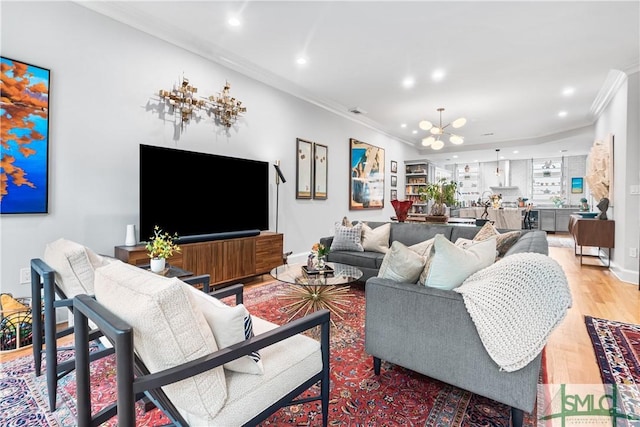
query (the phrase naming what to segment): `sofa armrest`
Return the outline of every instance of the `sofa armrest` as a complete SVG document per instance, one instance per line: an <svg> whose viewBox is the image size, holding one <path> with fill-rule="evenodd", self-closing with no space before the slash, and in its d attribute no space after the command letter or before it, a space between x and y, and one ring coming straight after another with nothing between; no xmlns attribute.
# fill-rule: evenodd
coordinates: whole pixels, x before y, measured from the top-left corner
<svg viewBox="0 0 640 427"><path fill-rule="evenodd" d="M540 365L541 355L524 368L514 372L503 372L488 354L480 338L476 327L467 310L462 296L456 292L407 283L399 283L375 277L367 280L365 287L366 305L365 328L365 351L372 356L523 410L531 412L535 401Z"/></svg>

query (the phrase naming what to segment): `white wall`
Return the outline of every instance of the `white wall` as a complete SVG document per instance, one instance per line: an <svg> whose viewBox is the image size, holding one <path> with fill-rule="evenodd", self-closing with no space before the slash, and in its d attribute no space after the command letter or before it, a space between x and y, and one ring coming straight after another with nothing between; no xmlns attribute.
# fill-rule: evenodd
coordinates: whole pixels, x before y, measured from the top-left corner
<svg viewBox="0 0 640 427"><path fill-rule="evenodd" d="M29 295L29 286L19 284L19 269L28 267L30 259L42 256L46 243L62 237L82 243L103 254L113 254L113 246L124 244L126 224L138 224L138 147L141 143L273 162L279 158L287 183L280 185L279 231L285 235L285 250L306 255L314 242L330 233L333 223L346 215L353 219L386 220L395 213L388 200L390 188L386 181L384 210L348 211L349 137L385 148L387 175L390 159L402 166L404 159L417 157L414 149L375 131L296 98L72 3L64 2L3 2L1 19L2 55L51 69L50 100L49 213L45 215L5 215L0 218L0 290L20 296ZM172 116L162 114L156 94L159 89L169 89L184 74L205 95L219 93L227 79L231 84L231 93L248 107L247 115L228 134L203 114L202 120L189 124L182 133L176 132ZM295 153L297 136L329 146L329 170L328 201L295 200ZM239 209L251 210L250 196L239 194L236 201L215 200L215 188L203 189L202 201L183 201L167 196L167 209L202 208L202 203L208 202L219 208L237 205ZM275 178L271 177L271 205L270 229L275 231ZM185 179L168 168L163 172L168 179ZM398 174L398 189L404 188L404 175Z"/></svg>
<svg viewBox="0 0 640 427"><path fill-rule="evenodd" d="M608 134L614 135L614 162L612 212L612 219L616 220L615 249L612 254L612 270L620 279L633 283L638 283L638 258L630 257L629 248L638 248L640 243L640 229L639 224L640 208L639 195L630 195L630 186L640 184L640 137L638 131L638 119L640 112L638 105L639 83L639 72L630 75L606 107L597 121L595 131L596 139L605 140Z"/></svg>

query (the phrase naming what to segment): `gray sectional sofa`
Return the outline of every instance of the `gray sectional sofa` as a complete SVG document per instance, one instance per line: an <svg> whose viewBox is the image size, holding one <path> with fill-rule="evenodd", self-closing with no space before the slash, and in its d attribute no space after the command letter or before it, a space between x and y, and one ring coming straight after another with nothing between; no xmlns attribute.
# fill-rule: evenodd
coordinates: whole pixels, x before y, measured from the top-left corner
<svg viewBox="0 0 640 427"><path fill-rule="evenodd" d="M459 238L472 239L482 227L477 226L421 223L407 223L391 222L389 245L396 240L408 246L416 244L432 238L437 234L442 234L453 243ZM384 253L367 251L362 252L350 251L330 251L327 260L357 267L364 272L361 281L366 282L369 278L376 277L384 257ZM548 254L548 243L546 237L546 232L535 230L522 230L522 235L516 243L507 253L534 252ZM320 243L330 248L334 236L320 238ZM370 227L374 229L386 223L384 222L366 222ZM508 230L498 230L502 232Z"/></svg>
<svg viewBox="0 0 640 427"><path fill-rule="evenodd" d="M524 412L532 412L536 401L538 380L540 375L542 352L522 368L512 372L503 371L489 355L482 342L475 324L467 310L462 295L452 290L444 290L408 283L402 283L376 277L385 254L370 252L333 251L329 255L327 260L358 266L364 273L366 300L365 349L373 358L374 372L379 375L383 360L505 404L511 407L513 426L523 425ZM442 234L454 243L459 238L472 239L482 227L440 224L406 223L391 223L390 242L397 240L409 246ZM523 230L520 238L507 252L504 259L513 254L531 252L548 255L548 243L545 231ZM331 246L331 238L323 238L320 243ZM384 224L368 222L369 226L373 228Z"/></svg>

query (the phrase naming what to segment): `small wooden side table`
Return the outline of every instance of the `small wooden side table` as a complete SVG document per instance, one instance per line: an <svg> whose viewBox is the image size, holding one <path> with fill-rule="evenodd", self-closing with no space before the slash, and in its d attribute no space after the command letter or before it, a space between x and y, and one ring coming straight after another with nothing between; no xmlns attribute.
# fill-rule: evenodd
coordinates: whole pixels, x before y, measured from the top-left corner
<svg viewBox="0 0 640 427"><path fill-rule="evenodd" d="M611 248L615 247L615 222L612 220L602 220L594 218L583 218L578 215L571 215L569 222L569 231L574 240L574 255L580 255L580 264L583 265L583 256L597 256L603 267L610 267L610 262ZM594 247L598 247L598 253L594 255L583 254L582 246ZM608 249L607 254L607 263L605 266L600 254L600 249ZM580 253L576 252L579 245Z"/></svg>

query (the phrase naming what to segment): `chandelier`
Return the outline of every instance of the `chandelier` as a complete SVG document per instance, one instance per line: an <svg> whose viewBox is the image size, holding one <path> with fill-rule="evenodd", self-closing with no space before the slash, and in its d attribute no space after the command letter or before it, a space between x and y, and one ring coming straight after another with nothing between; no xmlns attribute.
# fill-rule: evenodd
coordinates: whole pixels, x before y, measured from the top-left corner
<svg viewBox="0 0 640 427"><path fill-rule="evenodd" d="M442 113L445 109L441 107L436 110L440 113L440 120L438 126L433 125L430 121L424 120L419 123L419 127L424 130L428 130L432 135L423 139L422 140L422 146L430 146L434 150L439 150L444 147L444 143L441 138L444 138L444 135L449 135L449 141L453 144L460 145L465 141L461 136L445 131L446 127L458 128L462 127L466 122L466 118L459 118L450 123L443 126L442 121Z"/></svg>

